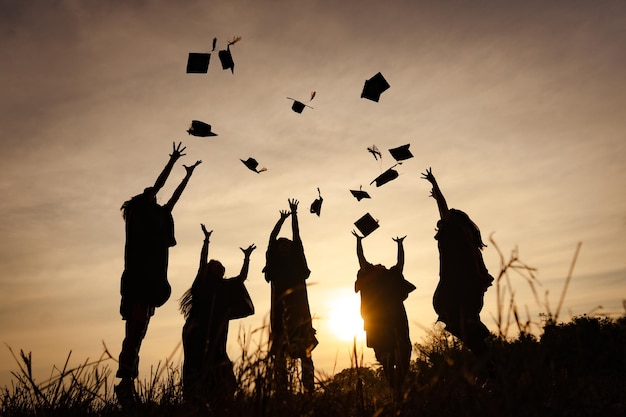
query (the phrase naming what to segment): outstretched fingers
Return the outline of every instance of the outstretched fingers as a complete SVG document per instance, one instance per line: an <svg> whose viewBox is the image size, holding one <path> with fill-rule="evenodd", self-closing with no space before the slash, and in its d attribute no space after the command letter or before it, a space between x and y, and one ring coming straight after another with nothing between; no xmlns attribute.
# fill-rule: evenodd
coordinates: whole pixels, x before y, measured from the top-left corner
<svg viewBox="0 0 626 417"><path fill-rule="evenodd" d="M213 231L214 230L208 231L207 230L204 224L201 224L201 228L204 234L206 240L207 238L207 241L210 237Z"/></svg>
<svg viewBox="0 0 626 417"><path fill-rule="evenodd" d="M250 255L256 248L255 244L253 243L245 249L240 247L240 249L244 254L246 256L250 256Z"/></svg>
<svg viewBox="0 0 626 417"><path fill-rule="evenodd" d="M188 174L191 174L196 167L197 166L203 162L200 160L196 161L193 165L190 166L184 165L183 166Z"/></svg>
<svg viewBox="0 0 626 417"><path fill-rule="evenodd" d="M422 179L425 179L432 183L435 179L433 173L432 175L432 170L430 167L426 169L426 172L422 173Z"/></svg>
<svg viewBox="0 0 626 417"><path fill-rule="evenodd" d="M172 154L170 154L171 157L178 158L185 155L187 155L183 153L185 151L186 147L182 145L182 142L179 142L178 145L174 142L173 143L173 149Z"/></svg>
<svg viewBox="0 0 626 417"><path fill-rule="evenodd" d="M292 212L296 212L299 202L297 199L288 199L288 201L290 208Z"/></svg>

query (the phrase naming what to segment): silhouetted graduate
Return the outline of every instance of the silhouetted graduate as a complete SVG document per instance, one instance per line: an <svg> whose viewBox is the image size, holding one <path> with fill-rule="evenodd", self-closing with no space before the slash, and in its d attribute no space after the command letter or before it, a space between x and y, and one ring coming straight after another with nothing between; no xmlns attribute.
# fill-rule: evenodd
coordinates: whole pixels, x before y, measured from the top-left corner
<svg viewBox="0 0 626 417"><path fill-rule="evenodd" d="M403 275L404 257L403 241L405 237L398 237L393 239L398 245L397 264L389 269L380 264L374 265L365 259L362 243L363 238L353 231L357 244L356 249L360 267L355 284L355 292L360 292L361 298L361 315L363 319L367 346L374 350L377 360L382 364L385 375L394 395L394 399L401 399L402 387L408 372L412 347L409 335L408 319L403 303L409 293L415 290L415 286L406 280Z"/></svg>
<svg viewBox="0 0 626 417"><path fill-rule="evenodd" d="M251 253L257 248L253 243L245 249L240 248L244 255L242 267L237 277L225 279L225 269L220 261L214 259L208 260L209 243L212 233L201 223L204 239L201 251L199 269L190 289L186 291L180 301L180 309L184 316L183 338L184 360L182 372L183 394L184 401L194 408L202 409L207 402L212 410L218 409L232 401L237 385L232 363L227 354L226 347L230 320L249 316L254 313L254 306L244 284L248 274Z"/></svg>
<svg viewBox="0 0 626 417"><path fill-rule="evenodd" d="M170 159L152 187L148 187L141 193L124 202L121 208L125 224L124 270L121 279L121 295L120 314L126 322L125 335L120 352L116 377L122 380L115 387L115 393L122 407L132 406L136 401L134 380L138 375L139 355L140 347L147 330L150 319L156 308L162 306L170 298L171 290L167 275L169 252L169 247L176 245L172 210L182 194L195 168L202 161L198 161L192 166L184 166L186 174L165 205L158 205L156 196L164 185L176 161L184 155L185 147L174 143Z"/></svg>
<svg viewBox="0 0 626 417"><path fill-rule="evenodd" d="M274 358L274 367L276 383L281 391L287 389L288 378L285 358L300 359L301 365L301 379L304 389L309 392L314 391L314 367L312 359L312 351L317 345L316 331L312 325L306 282L311 272L308 267L300 234L297 215L298 201L294 199L288 199L290 211L280 211L280 217L271 233L266 254L266 264L263 270L266 281L271 284L270 334L271 340L270 353ZM292 219L292 239L278 236L283 223L290 215Z"/></svg>
<svg viewBox="0 0 626 417"><path fill-rule="evenodd" d="M435 237L438 243L440 263L439 281L433 297L433 305L439 321L445 323L447 331L457 337L472 351L478 356L486 360L488 366L492 367L492 363L488 360L488 348L485 339L491 334L479 317L483 306L484 294L494 279L489 273L483 261L482 250L486 245L483 243L479 229L466 213L456 209L448 209L447 203L430 168L421 176L432 184L431 196L436 200L440 216Z"/></svg>

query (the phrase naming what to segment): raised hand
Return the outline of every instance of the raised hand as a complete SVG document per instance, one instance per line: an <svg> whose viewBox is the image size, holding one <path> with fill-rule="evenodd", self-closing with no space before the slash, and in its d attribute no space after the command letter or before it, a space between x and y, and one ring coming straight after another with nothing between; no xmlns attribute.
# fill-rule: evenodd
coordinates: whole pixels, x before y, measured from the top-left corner
<svg viewBox="0 0 626 417"><path fill-rule="evenodd" d="M362 240L363 238L363 236L359 235L353 228L352 233L357 239L358 240Z"/></svg>
<svg viewBox="0 0 626 417"><path fill-rule="evenodd" d="M183 165L183 166L185 169L188 176L192 174L196 166L203 162L200 160L196 161L193 165L189 166Z"/></svg>
<svg viewBox="0 0 626 417"><path fill-rule="evenodd" d="M298 213L297 212L297 208L299 203L299 201L295 199L288 199L289 204L291 213L294 214Z"/></svg>
<svg viewBox="0 0 626 417"><path fill-rule="evenodd" d="M280 217L282 221L291 215L291 212L287 210L280 210Z"/></svg>
<svg viewBox="0 0 626 417"><path fill-rule="evenodd" d="M184 156L187 155L182 152L187 148L183 146L181 149L182 143L183 142L179 142L177 146L175 142L173 142L173 150L171 154L170 155L171 158L176 159L181 158L179 157Z"/></svg>
<svg viewBox="0 0 626 417"><path fill-rule="evenodd" d="M406 234L404 237L400 237L392 238L392 240L398 243L402 243L403 241L406 237Z"/></svg>
<svg viewBox="0 0 626 417"><path fill-rule="evenodd" d="M430 183L434 184L436 181L434 176L432 173L432 169L429 167L424 174L423 172L421 178L428 180Z"/></svg>
<svg viewBox="0 0 626 417"><path fill-rule="evenodd" d="M214 230L208 231L207 230L204 224L201 224L201 228L204 234L206 240L208 241L213 231Z"/></svg>
<svg viewBox="0 0 626 417"><path fill-rule="evenodd" d="M256 248L255 244L253 243L248 247L245 249L244 249L240 247L240 249L244 254L245 257L250 257L250 255Z"/></svg>

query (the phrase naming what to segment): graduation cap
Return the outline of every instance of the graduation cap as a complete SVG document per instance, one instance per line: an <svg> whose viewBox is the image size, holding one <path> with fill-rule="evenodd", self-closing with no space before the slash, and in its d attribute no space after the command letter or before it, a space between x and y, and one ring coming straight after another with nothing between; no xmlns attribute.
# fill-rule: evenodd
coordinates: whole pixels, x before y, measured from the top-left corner
<svg viewBox="0 0 626 417"><path fill-rule="evenodd" d="M396 164L381 174L370 183L370 185L374 183L375 182L377 187L379 187L394 179L398 177L399 175L397 171L393 169L397 164Z"/></svg>
<svg viewBox="0 0 626 417"><path fill-rule="evenodd" d="M251 157L246 160L240 159L243 164L249 169L254 172L258 173L268 170L264 167L257 170L258 164L257 160Z"/></svg>
<svg viewBox="0 0 626 417"><path fill-rule="evenodd" d="M217 136L217 134L211 131L211 125L208 124L201 121L196 120L192 120L191 126L187 131L189 135L192 135L200 137Z"/></svg>
<svg viewBox="0 0 626 417"><path fill-rule="evenodd" d="M363 199L367 198L367 199L371 198L369 194L365 191L362 191L361 186L359 190L350 190L351 194L358 200L356 201L360 201Z"/></svg>
<svg viewBox="0 0 626 417"><path fill-rule="evenodd" d="M188 73L207 73L209 65L210 57L211 53L196 53L190 52L188 56L187 66L186 71Z"/></svg>
<svg viewBox="0 0 626 417"><path fill-rule="evenodd" d="M218 56L220 60L223 70L231 69L231 73L234 73L234 62L232 58L232 55L230 51L230 46L234 44L239 41L242 37L236 37L232 39L234 40L229 41L226 49L218 51Z"/></svg>
<svg viewBox="0 0 626 417"><path fill-rule="evenodd" d="M410 144L407 144L396 148L390 149L389 150L389 151L394 159L399 162L400 161L412 158L413 156L409 149Z"/></svg>
<svg viewBox="0 0 626 417"><path fill-rule="evenodd" d="M371 78L366 80L362 91L361 98L366 98L373 101L378 102L381 94L385 91L391 87L380 72L379 72Z"/></svg>
<svg viewBox="0 0 626 417"><path fill-rule="evenodd" d="M373 155L376 160L378 160L379 156L382 160L382 155L378 148L377 149L376 145L372 145L372 146L367 148L368 152L369 152Z"/></svg>
<svg viewBox="0 0 626 417"><path fill-rule="evenodd" d="M234 74L234 62L229 48L228 46L226 50L220 50L218 53L219 58L222 66L222 69L225 70L230 69L232 74Z"/></svg>
<svg viewBox="0 0 626 417"><path fill-rule="evenodd" d="M317 188L318 192L319 198L314 201L311 205L310 208L310 212L317 215L319 217L321 213L321 208L323 200L322 196L321 198L321 193L319 188Z"/></svg>
<svg viewBox="0 0 626 417"><path fill-rule="evenodd" d="M363 235L363 237L366 237L379 227L378 221L373 218L370 214L371 213L367 213L354 223L357 228Z"/></svg>
<svg viewBox="0 0 626 417"><path fill-rule="evenodd" d="M292 98L288 97L286 99L293 100L292 109L294 112L298 113L302 113L305 107L308 107L313 109L314 108L310 106L305 104L302 102Z"/></svg>

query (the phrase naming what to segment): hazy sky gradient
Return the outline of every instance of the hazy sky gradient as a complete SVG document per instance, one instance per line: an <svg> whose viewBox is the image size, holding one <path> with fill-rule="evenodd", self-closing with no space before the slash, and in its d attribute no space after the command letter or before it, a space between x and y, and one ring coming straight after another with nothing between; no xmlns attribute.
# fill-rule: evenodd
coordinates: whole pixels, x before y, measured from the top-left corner
<svg viewBox="0 0 626 417"><path fill-rule="evenodd" d="M431 166L451 207L465 210L480 227L486 240L491 233L506 256L517 246L522 261L537 269L542 301L547 290L552 308L556 306L578 242L583 242L565 302L564 318L593 311L623 312L622 299L626 299L626 3L619 1L474 1L186 1L183 6L164 1L0 1L0 50L4 58L0 71L0 123L3 135L0 216L0 289L5 299L0 306L0 340L16 350L33 351L36 369L47 376L52 365L62 363L70 349L76 362L101 355L103 339L114 355L118 355L124 327L119 315L119 280L123 265L124 227L119 208L123 202L153 183L168 159L174 141L183 141L187 149L158 198L164 204L184 174L183 165L202 159L174 212L178 245L170 251L171 300L154 315L141 354L141 376L172 351L180 339L183 322L176 303L195 277L202 240L201 223L214 230L209 256L223 262L230 277L238 274L242 259L240 248L255 242L248 283L258 314L231 324L230 350L236 352L237 328L257 329L269 314L269 287L261 273L268 236L288 198L299 198L301 233L310 267L309 296L320 343L313 356L318 369L327 373L349 366L349 342L339 342L327 326L335 297L351 297L358 267L352 223L367 211L380 220L380 228L364 240L365 255L371 262L393 265L397 248L391 237L407 235L405 277L417 286L406 302L413 342L417 342L436 320L430 299L438 280L438 253L433 235L438 213L420 172ZM187 52L208 52L215 36L220 50L236 35L243 39L231 47L235 63L234 75L221 69L215 52L207 75L185 74ZM397 167L401 177L377 189L368 183L394 163L387 149L409 143L415 157ZM392 86L377 103L359 97L365 80L380 71ZM531 309L534 322L542 310L522 280L514 280L517 305ZM193 118L210 123L218 137L196 139L185 132ZM6 347L0 354L0 385L6 384L15 365ZM488 291L482 317L491 329L496 306L495 291ZM289 97L307 100L312 90L318 94L301 115L291 111ZM483 253L489 270L497 275L500 260L492 244ZM324 197L321 218L307 212L319 186ZM253 156L269 171L256 175L238 161ZM361 186L374 198L357 202L348 192ZM384 152L382 162L375 161L366 149L374 143ZM364 349L365 359L373 364L372 350Z"/></svg>

